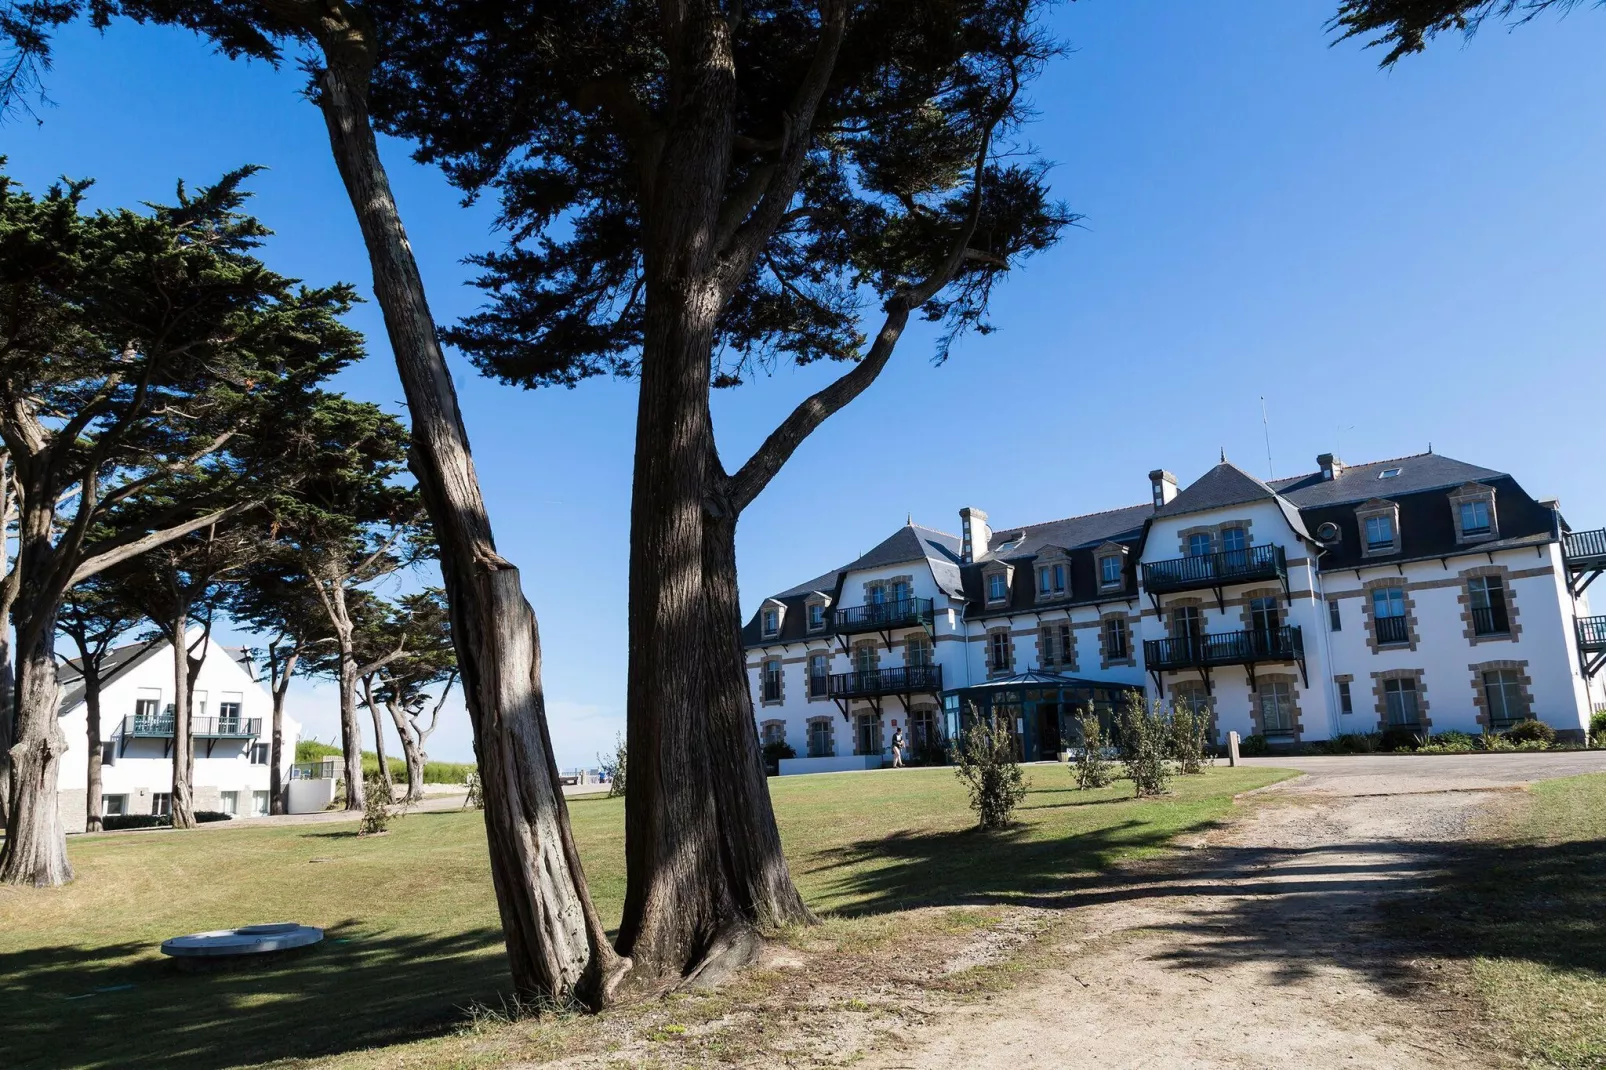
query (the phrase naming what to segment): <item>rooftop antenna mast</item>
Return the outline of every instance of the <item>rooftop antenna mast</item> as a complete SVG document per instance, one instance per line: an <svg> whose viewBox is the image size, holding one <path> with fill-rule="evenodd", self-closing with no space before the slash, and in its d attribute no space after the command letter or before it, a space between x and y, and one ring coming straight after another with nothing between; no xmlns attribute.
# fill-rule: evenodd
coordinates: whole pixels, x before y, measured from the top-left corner
<svg viewBox="0 0 1606 1070"><path fill-rule="evenodd" d="M1262 395L1260 399L1262 410L1263 424L1268 464L1268 476L1271 480L1276 478L1272 458L1271 442L1269 434L1269 421L1267 415L1266 398Z"/></svg>

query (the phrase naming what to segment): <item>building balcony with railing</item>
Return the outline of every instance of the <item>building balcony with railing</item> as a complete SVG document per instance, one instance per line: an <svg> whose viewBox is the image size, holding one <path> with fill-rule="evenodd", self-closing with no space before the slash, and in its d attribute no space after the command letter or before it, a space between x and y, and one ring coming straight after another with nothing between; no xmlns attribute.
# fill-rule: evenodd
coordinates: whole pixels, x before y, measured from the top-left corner
<svg viewBox="0 0 1606 1070"><path fill-rule="evenodd" d="M218 715L191 717L191 736L202 738L257 738L261 733L261 719L239 716ZM122 733L125 738L172 738L175 733L175 719L171 714L135 714L124 717Z"/></svg>
<svg viewBox="0 0 1606 1070"><path fill-rule="evenodd" d="M938 665L917 665L852 671L847 673L833 674L829 677L829 695L833 699L870 698L891 695L922 693L939 693L942 689L942 667Z"/></svg>
<svg viewBox="0 0 1606 1070"><path fill-rule="evenodd" d="M934 622L934 601L930 598L911 597L856 606L833 609L832 616L834 631L839 634L852 634L885 630L902 627L929 626Z"/></svg>
<svg viewBox="0 0 1606 1070"><path fill-rule="evenodd" d="M1381 645L1406 644L1410 642L1410 629L1408 616L1398 616L1378 617L1373 620L1376 642Z"/></svg>
<svg viewBox="0 0 1606 1070"><path fill-rule="evenodd" d="M1606 615L1577 618L1575 624L1578 644L1581 651L1585 653L1606 653Z"/></svg>
<svg viewBox="0 0 1606 1070"><path fill-rule="evenodd" d="M1233 584L1267 581L1286 582L1286 557L1283 547L1273 544L1263 544L1242 549L1143 563L1141 567L1144 589L1151 594L1215 588Z"/></svg>
<svg viewBox="0 0 1606 1070"><path fill-rule="evenodd" d="M1569 565L1574 568L1583 568L1606 564L1606 529L1594 529L1585 531L1567 533L1564 538L1564 550Z"/></svg>
<svg viewBox="0 0 1606 1070"><path fill-rule="evenodd" d="M1302 661L1304 657L1301 627L1285 626L1273 629L1196 634L1144 641L1145 664L1150 671L1165 671L1233 665L1251 665L1260 663Z"/></svg>
<svg viewBox="0 0 1606 1070"><path fill-rule="evenodd" d="M1474 636L1481 637L1507 635L1511 632L1508 610L1504 604L1485 607L1472 606L1471 611Z"/></svg>

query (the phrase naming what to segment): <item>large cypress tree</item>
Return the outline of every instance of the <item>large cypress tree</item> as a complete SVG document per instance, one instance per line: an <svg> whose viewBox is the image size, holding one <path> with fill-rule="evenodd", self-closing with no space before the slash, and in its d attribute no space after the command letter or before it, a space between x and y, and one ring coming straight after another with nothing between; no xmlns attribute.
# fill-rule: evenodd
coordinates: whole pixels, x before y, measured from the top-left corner
<svg viewBox="0 0 1606 1070"><path fill-rule="evenodd" d="M1379 65L1389 68L1406 55L1424 51L1429 41L1442 33L1458 33L1471 38L1489 19L1525 24L1549 9L1564 14L1581 5L1585 0L1343 0L1328 27L1338 32L1339 39L1367 38L1366 47L1383 47L1388 49ZM1606 6L1606 0L1592 0L1592 6Z"/></svg>

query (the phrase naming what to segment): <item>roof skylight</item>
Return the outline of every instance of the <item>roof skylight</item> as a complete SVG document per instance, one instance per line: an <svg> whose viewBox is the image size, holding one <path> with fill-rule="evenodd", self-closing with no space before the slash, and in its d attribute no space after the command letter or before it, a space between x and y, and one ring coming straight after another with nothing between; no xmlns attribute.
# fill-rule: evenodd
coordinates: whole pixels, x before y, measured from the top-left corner
<svg viewBox="0 0 1606 1070"><path fill-rule="evenodd" d="M1403 468L1397 467L1394 467L1383 470L1377 478L1384 479L1397 478L1401 473Z"/></svg>

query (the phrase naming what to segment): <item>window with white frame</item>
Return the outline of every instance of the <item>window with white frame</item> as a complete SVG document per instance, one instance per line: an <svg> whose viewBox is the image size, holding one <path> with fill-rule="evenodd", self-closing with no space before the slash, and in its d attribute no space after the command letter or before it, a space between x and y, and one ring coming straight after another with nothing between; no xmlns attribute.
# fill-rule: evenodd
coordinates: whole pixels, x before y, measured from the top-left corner
<svg viewBox="0 0 1606 1070"><path fill-rule="evenodd" d="M808 627L810 631L818 631L823 629L825 625L825 607L823 603L813 602L808 605Z"/></svg>
<svg viewBox="0 0 1606 1070"><path fill-rule="evenodd" d="M1352 695L1350 682L1346 680L1340 680L1337 684L1340 709L1341 713L1347 715L1353 713Z"/></svg>
<svg viewBox="0 0 1606 1070"><path fill-rule="evenodd" d="M998 630L989 634L989 665L991 670L995 672L1003 672L1011 670L1011 645L1010 636L1007 630Z"/></svg>
<svg viewBox="0 0 1606 1070"><path fill-rule="evenodd" d="M1057 633L1055 628L1051 626L1043 626L1040 631L1039 638L1039 650L1042 667L1050 668L1056 665L1059 659L1057 648Z"/></svg>
<svg viewBox="0 0 1606 1070"><path fill-rule="evenodd" d="M1072 631L1069 623L1061 623L1058 630L1060 662L1064 666L1068 666L1073 662L1075 649Z"/></svg>
<svg viewBox="0 0 1606 1070"><path fill-rule="evenodd" d="M1519 671L1508 669L1485 671L1482 675L1483 685L1490 724L1495 727L1504 727L1529 718L1531 714L1527 698L1523 691Z"/></svg>
<svg viewBox="0 0 1606 1070"><path fill-rule="evenodd" d="M822 652L814 652L809 655L809 693L811 697L824 697L828 694L829 682L829 654Z"/></svg>
<svg viewBox="0 0 1606 1070"><path fill-rule="evenodd" d="M761 675L762 683L762 701L769 702L780 701L782 697L782 662L778 657L764 660L762 667Z"/></svg>
<svg viewBox="0 0 1606 1070"><path fill-rule="evenodd" d="M241 732L242 726L243 692L222 692L218 710L219 730L225 732Z"/></svg>
<svg viewBox="0 0 1606 1070"><path fill-rule="evenodd" d="M171 792L156 792L152 794L151 815L156 816L168 816L171 812Z"/></svg>
<svg viewBox="0 0 1606 1070"><path fill-rule="evenodd" d="M1294 700L1292 684L1280 681L1269 681L1259 683L1258 688L1262 733L1268 736L1293 734L1294 729Z"/></svg>
<svg viewBox="0 0 1606 1070"><path fill-rule="evenodd" d="M1225 554L1247 550L1248 542L1246 529L1240 526L1230 526L1223 529L1220 534L1221 549Z"/></svg>
<svg viewBox="0 0 1606 1070"><path fill-rule="evenodd" d="M987 575L987 598L990 603L1003 602L1007 595L1007 580L1004 572L995 572Z"/></svg>
<svg viewBox="0 0 1606 1070"><path fill-rule="evenodd" d="M252 791L252 816L269 816L269 791Z"/></svg>
<svg viewBox="0 0 1606 1070"><path fill-rule="evenodd" d="M1113 554L1099 558L1100 582L1102 588L1114 588L1122 585L1122 558Z"/></svg>
<svg viewBox="0 0 1606 1070"><path fill-rule="evenodd" d="M833 752L830 720L825 719L819 719L808 722L808 752L810 757L831 757Z"/></svg>
<svg viewBox="0 0 1606 1070"><path fill-rule="evenodd" d="M1105 647L1106 659L1112 661L1127 660L1130 656L1130 637L1128 623L1124 617L1107 617L1103 624L1105 636Z"/></svg>
<svg viewBox="0 0 1606 1070"><path fill-rule="evenodd" d="M1420 720L1420 710L1419 695L1415 678L1397 678L1383 681L1385 708L1387 724L1392 727L1418 727Z"/></svg>
<svg viewBox="0 0 1606 1070"><path fill-rule="evenodd" d="M204 718L207 712L208 696L208 692L203 690L199 690L192 693L192 716L199 718Z"/></svg>
<svg viewBox="0 0 1606 1070"><path fill-rule="evenodd" d="M1410 639L1409 624L1406 613L1405 592L1403 586L1385 586L1372 589L1373 624L1377 643L1382 644L1408 643Z"/></svg>
<svg viewBox="0 0 1606 1070"><path fill-rule="evenodd" d="M765 746L784 744L785 740L785 723L768 723L763 726L762 739Z"/></svg>
<svg viewBox="0 0 1606 1070"><path fill-rule="evenodd" d="M220 792L220 811L230 815L237 815L239 811L239 792L235 790Z"/></svg>
<svg viewBox="0 0 1606 1070"><path fill-rule="evenodd" d="M762 613L762 634L767 637L772 637L778 634L779 626L779 609L766 607Z"/></svg>
<svg viewBox="0 0 1606 1070"><path fill-rule="evenodd" d="M1500 576L1472 577L1468 581L1468 590L1474 635L1479 636L1504 635L1510 632L1509 613L1504 582Z"/></svg>
<svg viewBox="0 0 1606 1070"><path fill-rule="evenodd" d="M1364 521L1364 530L1367 549L1374 552L1392 549L1395 543L1396 533L1394 519L1389 514L1367 516Z"/></svg>
<svg viewBox="0 0 1606 1070"><path fill-rule="evenodd" d="M925 632L912 632L906 637L905 646L905 664L911 667L922 668L932 665L932 646L930 638Z"/></svg>
<svg viewBox="0 0 1606 1070"><path fill-rule="evenodd" d="M890 586L890 591L891 601L895 603L899 603L907 601L911 596L911 589L908 581L900 580L893 582Z"/></svg>
<svg viewBox="0 0 1606 1070"><path fill-rule="evenodd" d="M1066 569L1062 562L1038 567L1038 578L1039 582L1038 591L1039 597L1050 597L1064 594L1066 590Z"/></svg>
<svg viewBox="0 0 1606 1070"><path fill-rule="evenodd" d="M1187 537L1187 555L1193 557L1206 556L1212 552L1212 535L1207 532L1194 532Z"/></svg>
<svg viewBox="0 0 1606 1070"><path fill-rule="evenodd" d="M251 764L264 766L270 764L270 745L266 743L251 743L249 759Z"/></svg>
<svg viewBox="0 0 1606 1070"><path fill-rule="evenodd" d="M1462 537L1470 537L1488 535L1492 532L1491 512L1488 501L1483 498L1459 502L1459 509Z"/></svg>
<svg viewBox="0 0 1606 1070"><path fill-rule="evenodd" d="M126 794L111 794L102 796L102 816L121 816L126 815L128 798Z"/></svg>
<svg viewBox="0 0 1606 1070"><path fill-rule="evenodd" d="M1338 632L1342 630L1342 617L1340 603L1337 599L1328 600L1328 610L1330 631L1334 632Z"/></svg>

